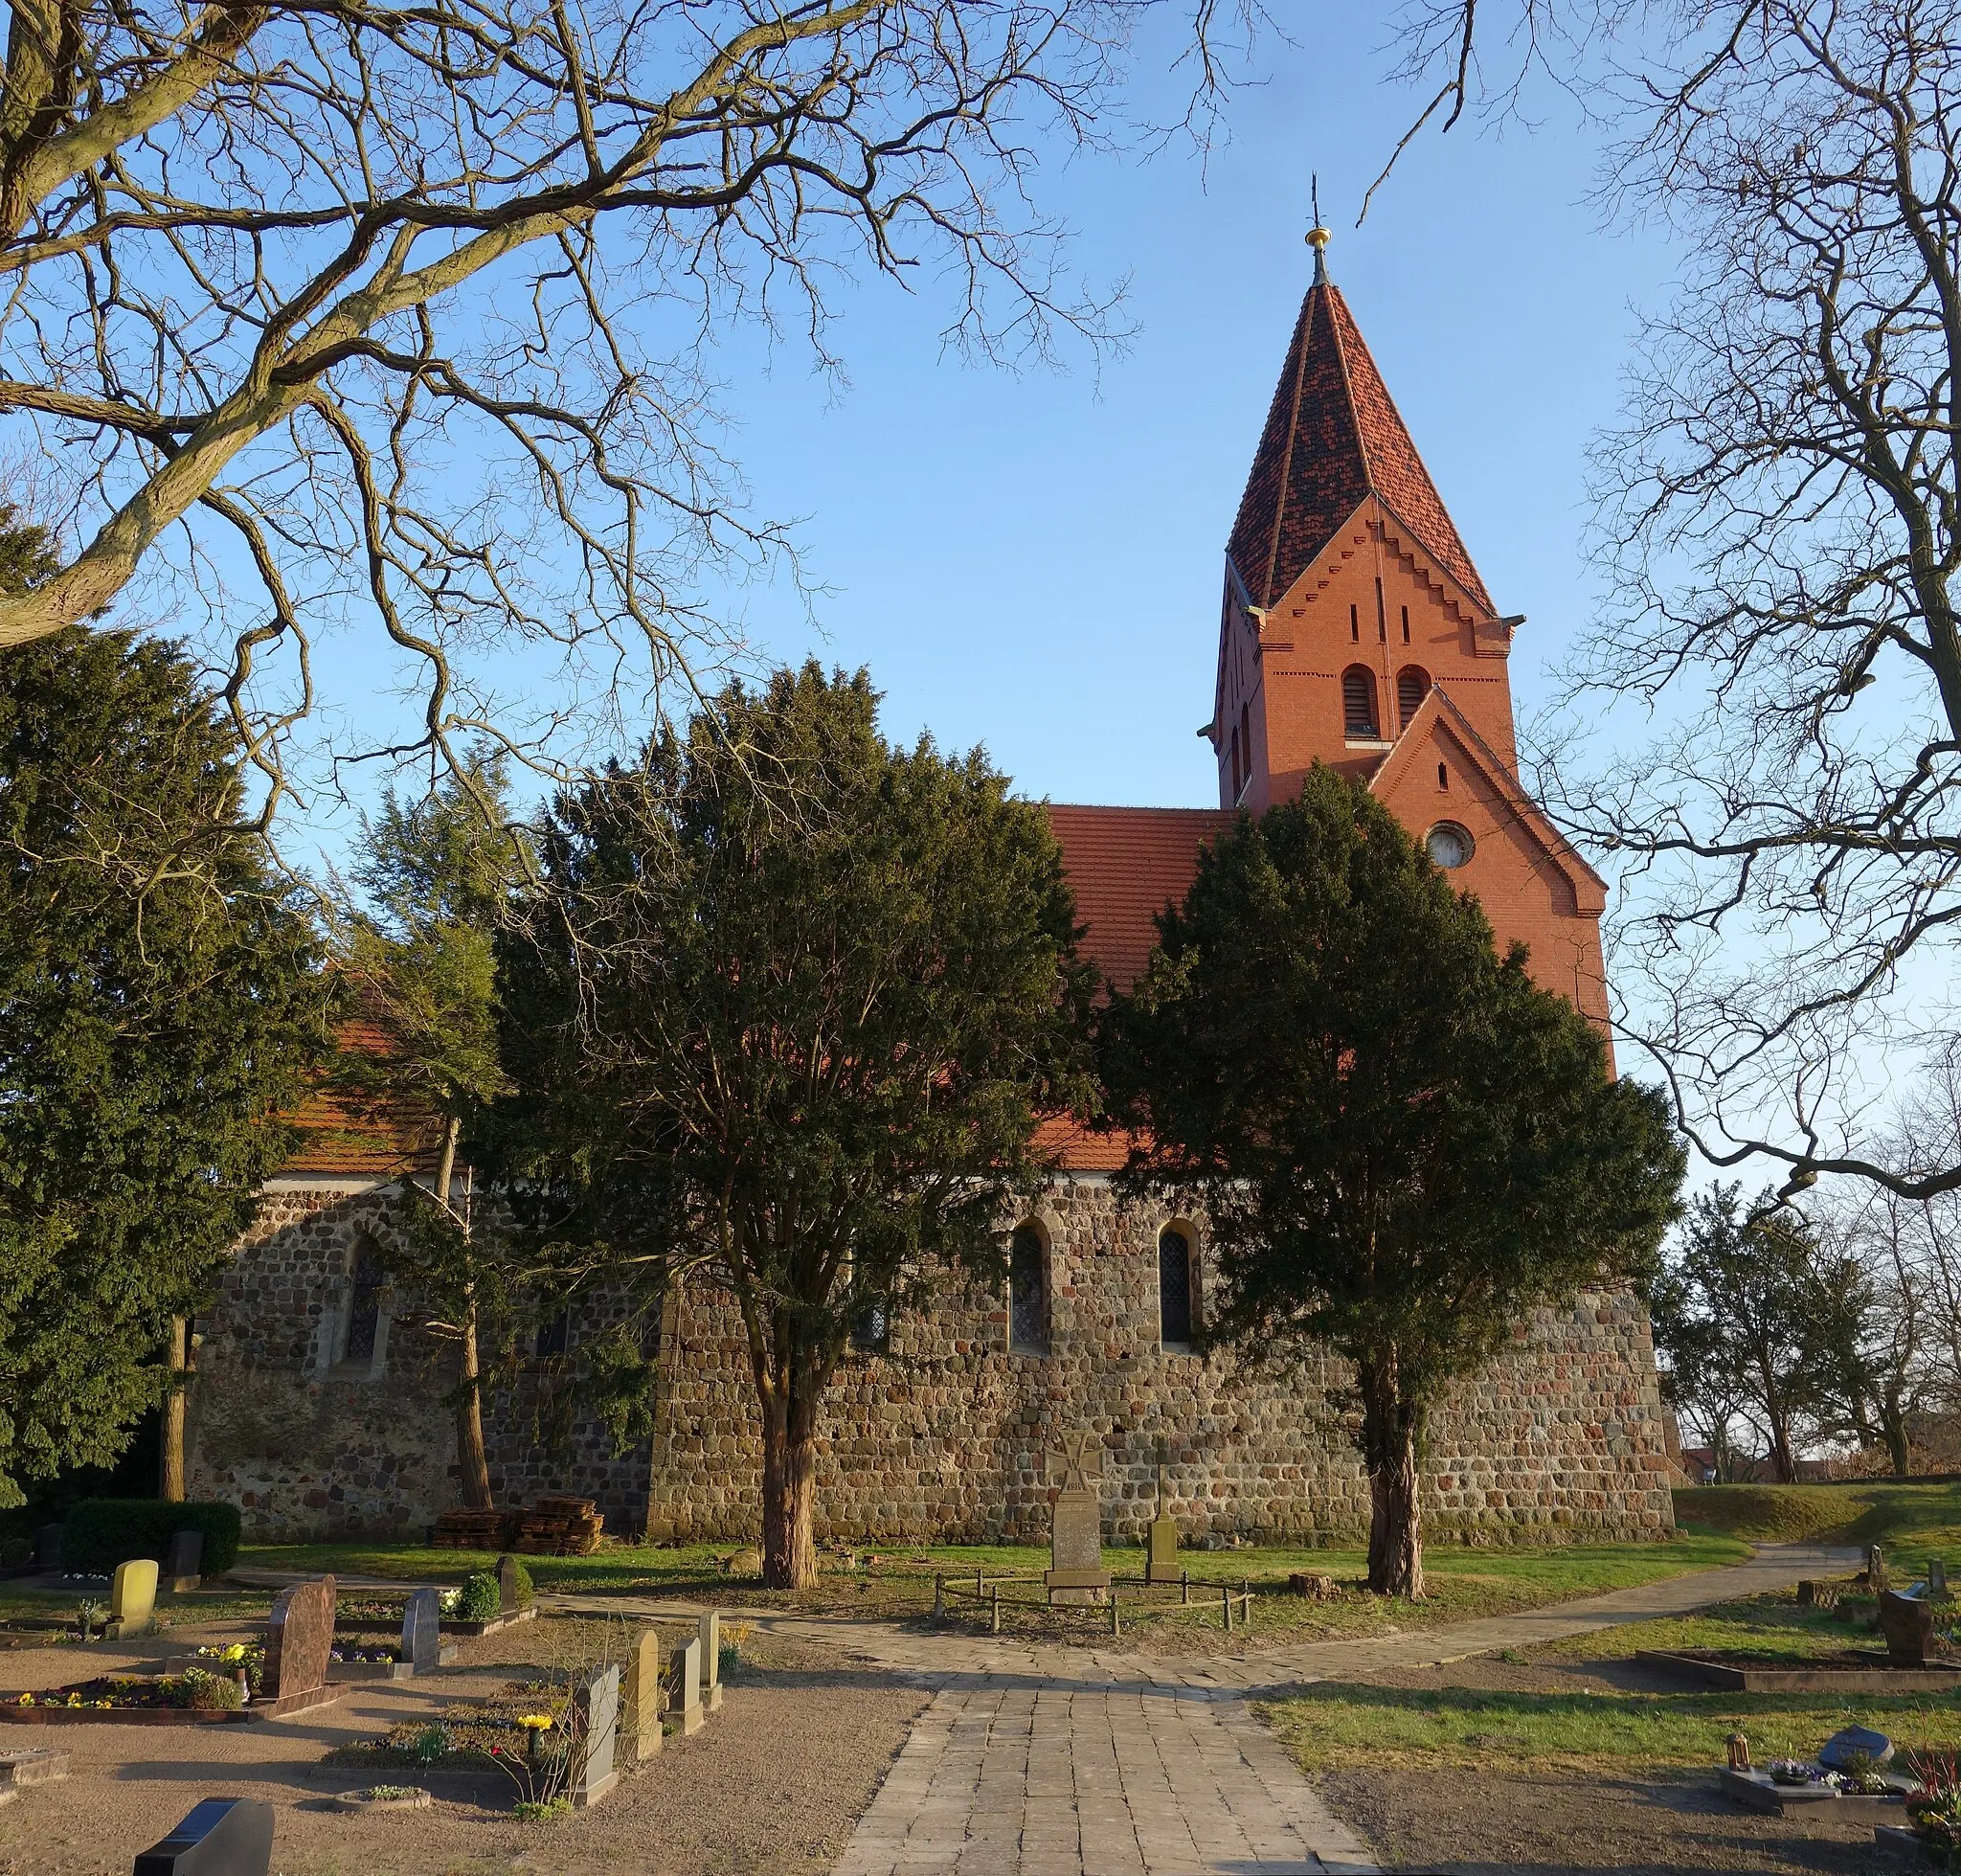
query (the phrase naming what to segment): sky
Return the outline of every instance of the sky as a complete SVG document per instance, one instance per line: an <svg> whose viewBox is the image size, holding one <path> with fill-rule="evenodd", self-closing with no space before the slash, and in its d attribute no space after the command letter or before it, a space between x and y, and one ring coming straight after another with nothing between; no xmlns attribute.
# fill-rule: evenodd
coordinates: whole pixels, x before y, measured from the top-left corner
<svg viewBox="0 0 1961 1876"><path fill-rule="evenodd" d="M1136 333L1123 356L1015 374L942 354L948 300L928 282L915 296L881 283L853 296L835 334L849 378L840 389L792 345L724 353L734 448L760 513L797 518L806 576L822 586L816 629L786 589L751 597L743 625L761 655L868 666L886 696L887 732L907 738L925 729L949 748L982 743L1025 793L1058 801L1212 805L1216 770L1196 728L1209 717L1223 548L1311 268L1309 177L1318 174L1323 216L1336 233L1327 260L1500 610L1528 616L1511 660L1521 721L1547 701L1551 670L1586 617L1584 452L1595 431L1613 420L1636 305L1662 304L1671 263L1657 237L1606 231L1586 199L1599 147L1569 101L1547 95L1533 127L1420 136L1357 231L1361 195L1414 113L1410 94L1381 82L1388 64L1373 9L1319 7L1301 45L1267 47L1267 80L1231 101L1227 142L1203 162L1178 147L1150 160L1082 158L1045 176L1041 200L1073 226L1073 260L1093 287L1127 280L1123 317Z"/></svg>

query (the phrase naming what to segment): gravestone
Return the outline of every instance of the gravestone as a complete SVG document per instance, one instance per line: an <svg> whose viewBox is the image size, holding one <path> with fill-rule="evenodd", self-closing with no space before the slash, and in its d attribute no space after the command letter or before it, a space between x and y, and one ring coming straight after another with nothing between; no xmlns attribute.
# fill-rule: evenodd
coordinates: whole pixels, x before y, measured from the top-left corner
<svg viewBox="0 0 1961 1876"><path fill-rule="evenodd" d="M706 1712L718 1711L722 1704L722 1689L719 1671L720 1648L719 1613L710 1612L699 1616L699 1639L702 1654L702 1704Z"/></svg>
<svg viewBox="0 0 1961 1876"><path fill-rule="evenodd" d="M661 1752L663 1743L662 1712L663 1703L661 1642L659 1632L650 1628L642 1633L628 1659L622 1684L620 1733L623 1757L629 1765L642 1765Z"/></svg>
<svg viewBox="0 0 1961 1876"><path fill-rule="evenodd" d="M203 1538L201 1530L179 1530L173 1535L166 1572L171 1593L187 1593L197 1589L200 1583Z"/></svg>
<svg viewBox="0 0 1961 1876"><path fill-rule="evenodd" d="M1933 1613L1930 1603L1921 1598L1886 1592L1881 1594L1879 1616L1882 1633L1885 1639L1889 1665L1924 1667L1932 1644Z"/></svg>
<svg viewBox="0 0 1961 1876"><path fill-rule="evenodd" d="M1868 1546L1865 1573L1868 1587L1874 1593L1881 1593L1886 1591L1888 1584L1887 1567L1882 1548L1877 1544Z"/></svg>
<svg viewBox="0 0 1961 1876"><path fill-rule="evenodd" d="M1057 1448L1046 1455L1050 1478L1060 1480L1051 1524L1051 1566L1044 1578L1050 1603L1099 1603L1108 1599L1110 1573L1101 1566L1100 1502L1095 1483L1102 1474L1103 1448L1092 1433L1065 1434Z"/></svg>
<svg viewBox="0 0 1961 1876"><path fill-rule="evenodd" d="M49 1523L37 1527L34 1532L32 1561L38 1570L55 1571L60 1568L63 1526L58 1523Z"/></svg>
<svg viewBox="0 0 1961 1876"><path fill-rule="evenodd" d="M417 1675L433 1672L440 1665L440 1604L439 1592L433 1588L421 1588L411 1593L406 1601L399 1652L399 1661Z"/></svg>
<svg viewBox="0 0 1961 1876"><path fill-rule="evenodd" d="M516 1615L520 1605L517 1573L518 1566L513 1555L500 1555L496 1569L499 1589L500 1616L507 1619Z"/></svg>
<svg viewBox="0 0 1961 1876"><path fill-rule="evenodd" d="M705 1722L700 1701L700 1641L698 1636L673 1650L670 1656L667 1711L676 1719L679 1731L686 1737L699 1730Z"/></svg>
<svg viewBox="0 0 1961 1876"><path fill-rule="evenodd" d="M270 1866L274 1831L274 1813L270 1803L244 1798L223 1797L201 1799L168 1836L135 1858L132 1876L265 1876Z"/></svg>
<svg viewBox="0 0 1961 1876"><path fill-rule="evenodd" d="M1944 1599L1949 1595L1945 1568L1945 1559L1937 1557L1929 1560L1927 1581L1929 1596L1934 1599Z"/></svg>
<svg viewBox="0 0 1961 1876"><path fill-rule="evenodd" d="M584 1808L603 1797L619 1779L616 1753L620 1712L620 1670L616 1664L596 1669L581 1679L575 1692L577 1764L574 1770L570 1795L575 1807Z"/></svg>
<svg viewBox="0 0 1961 1876"><path fill-rule="evenodd" d="M1894 1756L1895 1747L1888 1736L1871 1729L1855 1726L1844 1729L1831 1737L1818 1752L1817 1763L1831 1770L1844 1770L1855 1758L1862 1757L1876 1768L1888 1762Z"/></svg>
<svg viewBox="0 0 1961 1876"><path fill-rule="evenodd" d="M111 1581L109 1619L102 1632L107 1639L133 1637L147 1629L153 1618L159 1573L155 1560L147 1558L134 1558L118 1565Z"/></svg>
<svg viewBox="0 0 1961 1876"><path fill-rule="evenodd" d="M267 1630L261 1698L252 1704L255 1715L272 1718L339 1699L342 1688L327 1686L327 1678L336 1619L337 1596L335 1579L330 1573L313 1581L282 1589L275 1598Z"/></svg>
<svg viewBox="0 0 1961 1876"><path fill-rule="evenodd" d="M1180 1579L1178 1557L1179 1534L1177 1525L1164 1511L1164 1477L1168 1457L1167 1441L1161 1435L1156 1443L1156 1496L1153 1519L1149 1526L1145 1580L1150 1583L1173 1583Z"/></svg>

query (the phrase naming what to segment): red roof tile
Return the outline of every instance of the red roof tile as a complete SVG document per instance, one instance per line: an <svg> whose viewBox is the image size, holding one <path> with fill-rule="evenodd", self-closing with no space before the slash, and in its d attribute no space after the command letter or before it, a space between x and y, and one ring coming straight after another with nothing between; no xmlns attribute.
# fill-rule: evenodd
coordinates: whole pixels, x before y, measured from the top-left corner
<svg viewBox="0 0 1961 1876"><path fill-rule="evenodd" d="M1496 611L1338 287L1319 283L1306 294L1227 550L1253 604L1268 608L1279 601L1371 492L1387 507L1476 604Z"/></svg>

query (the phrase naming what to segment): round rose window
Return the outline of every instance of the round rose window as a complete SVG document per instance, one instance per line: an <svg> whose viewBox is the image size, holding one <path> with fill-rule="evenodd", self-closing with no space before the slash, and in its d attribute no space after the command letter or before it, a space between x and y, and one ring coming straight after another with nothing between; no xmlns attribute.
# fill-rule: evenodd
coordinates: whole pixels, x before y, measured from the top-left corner
<svg viewBox="0 0 1961 1876"><path fill-rule="evenodd" d="M1426 839L1426 849L1434 866L1447 870L1461 868L1469 862L1474 850L1474 843L1469 831L1455 824L1444 823L1432 827Z"/></svg>

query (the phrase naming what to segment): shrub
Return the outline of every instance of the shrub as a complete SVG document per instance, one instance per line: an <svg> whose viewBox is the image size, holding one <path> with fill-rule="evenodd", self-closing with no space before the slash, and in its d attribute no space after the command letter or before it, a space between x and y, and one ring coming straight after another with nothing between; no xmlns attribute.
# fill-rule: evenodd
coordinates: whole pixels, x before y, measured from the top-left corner
<svg viewBox="0 0 1961 1876"><path fill-rule="evenodd" d="M33 1555L33 1547L31 1539L17 1535L0 1538L0 1569L11 1569L26 1564Z"/></svg>
<svg viewBox="0 0 1961 1876"><path fill-rule="evenodd" d="M534 1582L527 1566L520 1559L514 1558L517 1604L520 1609L531 1607L535 1597Z"/></svg>
<svg viewBox="0 0 1961 1876"><path fill-rule="evenodd" d="M237 1680L192 1666L177 1678L173 1688L174 1704L192 1710L209 1711L230 1711L238 1709L243 1702Z"/></svg>
<svg viewBox="0 0 1961 1876"><path fill-rule="evenodd" d="M456 1613L458 1620L474 1622L491 1620L499 1615L501 1608L501 1597L497 1576L491 1571L477 1571L465 1576Z"/></svg>
<svg viewBox="0 0 1961 1876"><path fill-rule="evenodd" d="M240 1534L240 1513L235 1505L215 1503L171 1503L160 1501L93 1499L79 1503L67 1514L62 1532L61 1566L69 1573L108 1573L125 1560L147 1557L168 1565L171 1541L176 1531L194 1529L203 1533L202 1573L220 1574L236 1564Z"/></svg>

